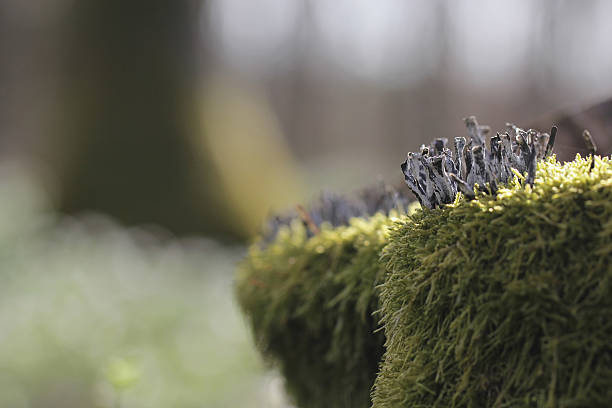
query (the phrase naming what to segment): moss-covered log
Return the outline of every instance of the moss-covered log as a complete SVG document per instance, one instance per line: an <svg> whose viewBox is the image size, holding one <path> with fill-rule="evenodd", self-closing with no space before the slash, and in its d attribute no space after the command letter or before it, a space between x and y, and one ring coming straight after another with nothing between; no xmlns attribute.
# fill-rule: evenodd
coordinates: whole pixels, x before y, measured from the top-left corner
<svg viewBox="0 0 612 408"><path fill-rule="evenodd" d="M398 204L396 200L380 200L366 194L358 201L324 198L319 205L300 218L277 218L266 235L252 246L238 273L236 287L238 300L252 327L257 345L263 353L284 375L288 392L300 408L366 408L371 406L370 394L383 352L384 335L382 331L374 332L379 326L378 317L372 315L379 307L377 285L381 284L385 273L384 266L378 261L382 247L387 241L387 227L405 211L403 204L399 204L399 211L390 209Z"/></svg>
<svg viewBox="0 0 612 408"><path fill-rule="evenodd" d="M478 194L474 201L461 200L439 209L419 211L394 226L382 258L390 271L381 289L382 316L386 337L386 350L381 370L377 378L373 398L374 408L491 407L603 407L612 404L612 223L612 162L607 158L596 158L592 170L590 158L578 158L562 165L551 158L539 163L534 186L521 186L517 177L507 188L498 189L497 196Z"/></svg>
<svg viewBox="0 0 612 408"><path fill-rule="evenodd" d="M470 143L457 137L454 156L442 138L410 155L402 168L407 183L424 208L410 216L392 217L388 215L396 200L387 195L370 207L364 199L357 204L335 199L324 200L312 211L272 219L268 231L252 248L240 271L237 288L239 300L253 327L257 343L267 357L278 364L299 407L368 407L372 402L374 408L495 407L603 407L612 404L612 262L612 161L608 158L580 158L563 165L550 156L556 128L549 135L511 126L509 134L497 135L485 143L485 129L469 117ZM595 148L588 132L583 133L593 153ZM379 205L384 213L370 216ZM371 402L368 394L375 378Z"/></svg>

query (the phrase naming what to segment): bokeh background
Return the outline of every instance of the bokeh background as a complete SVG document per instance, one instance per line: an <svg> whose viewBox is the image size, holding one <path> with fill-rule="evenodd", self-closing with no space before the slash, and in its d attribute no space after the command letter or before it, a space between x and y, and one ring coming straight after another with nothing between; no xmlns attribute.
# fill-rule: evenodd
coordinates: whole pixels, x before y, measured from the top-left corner
<svg viewBox="0 0 612 408"><path fill-rule="evenodd" d="M307 200L321 190L348 192L382 180L401 185L399 166L407 152L434 138L464 135L462 118L473 114L497 131L509 121L525 127L561 124L556 151L564 160L583 149L578 132L588 126L604 154L612 144L612 104L600 104L612 96L612 54L610 50L612 1L525 0L155 0L126 2L121 0L0 0L0 407L288 407L280 379L260 361L232 297L232 271L267 214Z"/></svg>

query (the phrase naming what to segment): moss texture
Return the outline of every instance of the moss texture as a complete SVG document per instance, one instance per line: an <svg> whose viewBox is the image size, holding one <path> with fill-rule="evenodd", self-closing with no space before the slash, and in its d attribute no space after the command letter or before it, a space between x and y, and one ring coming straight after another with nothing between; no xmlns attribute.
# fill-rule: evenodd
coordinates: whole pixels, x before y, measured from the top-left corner
<svg viewBox="0 0 612 408"><path fill-rule="evenodd" d="M374 408L465 407L609 407L612 402L612 164L608 158L597 158L591 171L591 159L578 157L572 162L561 164L551 158L539 163L534 186L521 186L517 178L494 196L479 194L473 202L460 199L442 209L418 211L407 219L397 222L390 233L389 244L382 253L389 272L380 290L382 319L386 337L386 351L373 396Z"/></svg>
<svg viewBox="0 0 612 408"><path fill-rule="evenodd" d="M280 369L286 380L286 388L300 408L365 408L371 406L370 394L383 352L384 335L382 330L375 333L379 323L373 312L379 308L377 285L382 283L385 274L384 265L379 262L380 253L387 240L387 228L399 214L392 210L388 216L380 212L368 218L351 218L349 225L333 227L328 223L323 223L318 232L313 236L299 219L280 227L273 240L265 245L255 243L239 269L236 286L238 300L252 327L257 345L266 357Z"/></svg>

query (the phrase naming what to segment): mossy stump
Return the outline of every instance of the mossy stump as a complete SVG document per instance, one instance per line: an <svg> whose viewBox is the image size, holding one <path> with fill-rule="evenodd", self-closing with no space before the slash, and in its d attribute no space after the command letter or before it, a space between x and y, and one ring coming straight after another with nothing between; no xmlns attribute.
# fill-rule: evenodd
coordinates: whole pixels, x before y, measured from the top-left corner
<svg viewBox="0 0 612 408"><path fill-rule="evenodd" d="M392 218L399 215L392 212L390 216L379 213L367 218L353 218L348 226L333 227L324 223L316 235L309 236L307 228L299 219L281 229L274 240L266 246L255 243L239 270L236 286L238 300L252 327L257 345L265 356L279 367L286 380L286 388L299 408L366 408L371 406L370 394L383 352L384 335L382 331L374 332L379 327L378 318L372 314L379 308L377 286L382 283L385 273L384 266L379 260L381 249L387 241L387 226L392 224Z"/></svg>
<svg viewBox="0 0 612 408"><path fill-rule="evenodd" d="M612 162L607 158L596 158L592 169L592 159L578 156L575 161L561 164L551 158L539 163L534 186L522 186L518 178L494 196L479 193L473 202L460 197L452 204L439 209L418 211L407 219L397 222L392 230L382 258L389 271L380 292L382 321L385 329L386 350L373 395L373 408L495 407L612 407Z"/></svg>

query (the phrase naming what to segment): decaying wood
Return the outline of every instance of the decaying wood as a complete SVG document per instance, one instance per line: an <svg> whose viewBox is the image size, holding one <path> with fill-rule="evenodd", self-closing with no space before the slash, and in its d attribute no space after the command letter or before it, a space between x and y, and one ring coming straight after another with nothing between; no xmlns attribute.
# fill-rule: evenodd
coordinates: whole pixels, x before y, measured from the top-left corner
<svg viewBox="0 0 612 408"><path fill-rule="evenodd" d="M605 101L591 106L585 109L580 109L555 113L554 114L546 115L530 123L530 128L541 129L546 129L550 123L554 123L558 127L557 141L555 145L555 152L559 160L571 160L575 157L576 153L585 154L590 153L585 145L582 135L584 129L588 129L595 137L597 141L598 154L604 155L608 155L612 154L612 98Z"/></svg>

